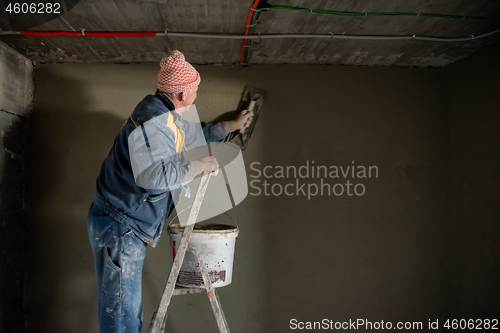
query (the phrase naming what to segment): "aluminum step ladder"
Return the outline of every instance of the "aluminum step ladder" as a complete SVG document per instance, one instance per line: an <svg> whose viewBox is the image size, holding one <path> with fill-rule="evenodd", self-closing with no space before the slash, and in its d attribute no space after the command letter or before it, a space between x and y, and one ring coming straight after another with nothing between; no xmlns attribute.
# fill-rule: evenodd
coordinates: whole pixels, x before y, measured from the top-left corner
<svg viewBox="0 0 500 333"><path fill-rule="evenodd" d="M147 333L164 333L167 315L167 310L173 295L182 295L200 293L206 293L210 301L220 333L229 333L228 325L221 306L220 301L215 289L212 285L207 268L200 253L189 245L189 239L191 235L202 204L209 181L212 174L211 172L204 172L202 177L187 221L187 225L184 229L180 243L167 282L158 310L154 313ZM190 251L197 257L205 287L193 288L176 287L176 283L185 255L186 251Z"/></svg>

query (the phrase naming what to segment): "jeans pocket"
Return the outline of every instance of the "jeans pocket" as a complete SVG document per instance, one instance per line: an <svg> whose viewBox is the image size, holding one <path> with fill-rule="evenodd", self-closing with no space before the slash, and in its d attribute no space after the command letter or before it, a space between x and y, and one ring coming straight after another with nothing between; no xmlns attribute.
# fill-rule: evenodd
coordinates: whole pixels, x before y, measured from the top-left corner
<svg viewBox="0 0 500 333"><path fill-rule="evenodd" d="M131 230L130 230L123 235L123 244L122 255L124 259L129 260L144 260L146 251L147 244L141 239Z"/></svg>
<svg viewBox="0 0 500 333"><path fill-rule="evenodd" d="M104 260L104 268L102 286L102 292L107 295L120 296L121 290L121 282L122 272L121 268L116 265L112 260L110 254L110 249L106 246L103 252L105 257Z"/></svg>

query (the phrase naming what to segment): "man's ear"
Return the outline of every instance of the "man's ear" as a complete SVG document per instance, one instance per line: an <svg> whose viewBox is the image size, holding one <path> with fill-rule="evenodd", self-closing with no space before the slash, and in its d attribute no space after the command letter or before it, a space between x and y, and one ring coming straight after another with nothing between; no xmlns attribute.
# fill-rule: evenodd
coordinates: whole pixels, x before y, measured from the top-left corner
<svg viewBox="0 0 500 333"><path fill-rule="evenodd" d="M184 91L180 93L180 97L179 95L181 101L185 101L187 97L187 93L188 92Z"/></svg>

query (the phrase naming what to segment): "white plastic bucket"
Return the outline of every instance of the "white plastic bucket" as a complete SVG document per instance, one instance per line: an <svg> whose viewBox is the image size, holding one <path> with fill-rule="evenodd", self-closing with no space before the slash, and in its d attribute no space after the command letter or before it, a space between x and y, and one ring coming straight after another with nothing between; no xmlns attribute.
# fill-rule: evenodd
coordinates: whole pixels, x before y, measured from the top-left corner
<svg viewBox="0 0 500 333"><path fill-rule="evenodd" d="M196 224L189 240L189 245L196 249L202 257L208 269L211 282L214 287L220 287L228 285L232 282L232 276L235 245L235 240L239 232L237 226L222 224L211 224L201 225ZM203 284L203 280L197 258L192 252L187 251L177 279L177 285L185 287L198 287ZM182 235L183 228L178 223L169 225L167 230L170 237L170 246L171 252L170 261L172 265L179 246Z"/></svg>

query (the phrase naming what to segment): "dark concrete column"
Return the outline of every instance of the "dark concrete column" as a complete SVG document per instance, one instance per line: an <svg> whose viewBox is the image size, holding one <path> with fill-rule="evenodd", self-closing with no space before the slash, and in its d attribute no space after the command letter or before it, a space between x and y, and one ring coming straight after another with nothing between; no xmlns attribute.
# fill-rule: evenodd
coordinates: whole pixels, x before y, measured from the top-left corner
<svg viewBox="0 0 500 333"><path fill-rule="evenodd" d="M32 76L33 68L31 61L4 44L0 42L0 179L0 324L0 332L27 332L27 284L25 250L25 181L26 177L25 166L26 141L28 121L32 106L34 85Z"/></svg>

